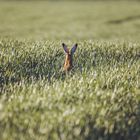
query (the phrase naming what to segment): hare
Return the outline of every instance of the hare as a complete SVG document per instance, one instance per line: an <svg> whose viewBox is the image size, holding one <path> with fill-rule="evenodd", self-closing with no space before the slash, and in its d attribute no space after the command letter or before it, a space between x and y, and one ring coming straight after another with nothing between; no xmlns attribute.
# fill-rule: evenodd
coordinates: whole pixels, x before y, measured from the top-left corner
<svg viewBox="0 0 140 140"><path fill-rule="evenodd" d="M63 71L67 72L71 70L73 66L73 55L77 48L78 44L75 44L70 51L64 43L62 43L63 48L66 54L65 60L64 64Z"/></svg>

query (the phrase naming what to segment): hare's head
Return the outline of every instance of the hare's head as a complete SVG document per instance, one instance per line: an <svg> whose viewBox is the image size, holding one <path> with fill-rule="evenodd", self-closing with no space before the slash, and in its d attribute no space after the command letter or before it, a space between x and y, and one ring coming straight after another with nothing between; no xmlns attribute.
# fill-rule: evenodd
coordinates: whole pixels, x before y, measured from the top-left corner
<svg viewBox="0 0 140 140"><path fill-rule="evenodd" d="M70 51L64 43L62 43L62 45L66 55L65 61L63 69L65 70L63 71L68 71L72 69L73 65L72 61L73 63L73 55L76 50L78 45L76 44L73 46L71 50Z"/></svg>

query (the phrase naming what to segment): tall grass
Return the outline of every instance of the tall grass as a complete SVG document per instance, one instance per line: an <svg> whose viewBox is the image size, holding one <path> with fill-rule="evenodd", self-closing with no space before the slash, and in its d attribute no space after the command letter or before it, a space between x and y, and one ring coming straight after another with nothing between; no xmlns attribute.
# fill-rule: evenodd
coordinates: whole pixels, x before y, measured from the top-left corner
<svg viewBox="0 0 140 140"><path fill-rule="evenodd" d="M123 1L117 2L113 1L97 2L52 2L39 1L33 2L7 2L1 1L0 4L0 79L0 140L63 140L140 140L140 59L139 26L140 20L139 16L140 12L138 2L133 2ZM74 69L66 75L62 70L65 57L62 47L62 42L66 43L70 48L74 43L78 43L78 48L74 56Z"/></svg>
<svg viewBox="0 0 140 140"><path fill-rule="evenodd" d="M63 139L80 139L78 140L87 139L140 139L139 135L140 131L139 125L140 121L139 117L140 111L139 107L140 103L140 49L139 44L112 42L94 42L90 41L78 42L79 45L74 57L74 69L70 74L66 75L61 72L65 55L61 46L61 42L53 42L49 41L43 42L22 42L15 40L1 40L0 43L1 54L0 52L1 76L1 87L0 110L0 133L1 139L50 139L54 140ZM72 42L68 42L69 46L73 43Z"/></svg>

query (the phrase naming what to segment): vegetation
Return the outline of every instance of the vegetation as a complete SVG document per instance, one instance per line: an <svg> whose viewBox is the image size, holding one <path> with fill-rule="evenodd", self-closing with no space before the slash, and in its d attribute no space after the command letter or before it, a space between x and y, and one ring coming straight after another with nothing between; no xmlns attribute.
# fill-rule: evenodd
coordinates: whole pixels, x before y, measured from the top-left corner
<svg viewBox="0 0 140 140"><path fill-rule="evenodd" d="M140 52L139 33L137 30L140 23L138 5L136 2L131 3L127 2L119 2L114 5L110 2L106 3L103 2L97 3L88 2L83 5L80 3L69 2L68 7L66 2L56 3L58 2L50 3L41 2L31 3L26 2L20 3L12 3L0 2L0 15L1 23L0 30L1 34L0 41L0 140L16 140L14 139L27 140L47 140L109 140L132 140L130 139L140 140ZM68 74L63 73L62 68L65 56L61 45L64 40L70 48L77 40L78 48L74 56L74 69ZM115 10L119 7L119 11Z"/></svg>
<svg viewBox="0 0 140 140"><path fill-rule="evenodd" d="M78 40L82 41L85 40L118 40L122 42L126 40L132 42L138 42L140 37L139 29L140 25L140 17L139 2L120 2L110 1L108 2L33 2L0 2L0 17L1 21L0 32L0 36L3 40L3 37L11 38L25 41L26 40L54 40L52 41L59 40L69 40L73 41Z"/></svg>

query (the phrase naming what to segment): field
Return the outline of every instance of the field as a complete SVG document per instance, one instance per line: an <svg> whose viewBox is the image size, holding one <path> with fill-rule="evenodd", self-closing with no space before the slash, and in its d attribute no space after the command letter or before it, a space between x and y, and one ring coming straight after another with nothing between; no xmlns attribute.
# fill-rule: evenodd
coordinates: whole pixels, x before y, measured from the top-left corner
<svg viewBox="0 0 140 140"><path fill-rule="evenodd" d="M1 1L0 4L0 140L140 140L140 39L140 34L139 30L140 26L140 3L127 1L119 2L108 1L108 2L34 2L7 2ZM64 74L62 70L65 56L62 46L62 42L67 43L70 49L74 43L78 42L78 48L74 56L74 68L70 73Z"/></svg>

